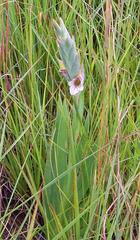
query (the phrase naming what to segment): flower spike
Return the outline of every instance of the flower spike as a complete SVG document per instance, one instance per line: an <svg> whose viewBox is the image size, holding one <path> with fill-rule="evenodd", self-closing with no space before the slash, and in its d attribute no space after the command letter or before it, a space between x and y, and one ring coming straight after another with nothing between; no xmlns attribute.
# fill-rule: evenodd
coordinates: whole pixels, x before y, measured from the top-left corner
<svg viewBox="0 0 140 240"><path fill-rule="evenodd" d="M58 47L61 60L59 60L60 70L61 75L68 81L68 84L70 88L70 93L71 95L75 95L84 89L84 68L82 64L81 66L80 60L80 56L78 50L77 52L75 41L73 37L71 37L64 24L63 20L60 17L59 20L60 24L58 25L59 24L55 21L53 21L54 26L57 38Z"/></svg>

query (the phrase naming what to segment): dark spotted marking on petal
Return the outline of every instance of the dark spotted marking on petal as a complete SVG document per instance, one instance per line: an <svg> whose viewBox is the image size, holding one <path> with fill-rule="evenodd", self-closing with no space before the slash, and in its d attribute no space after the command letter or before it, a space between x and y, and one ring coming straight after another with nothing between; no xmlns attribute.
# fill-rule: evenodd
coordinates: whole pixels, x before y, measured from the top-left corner
<svg viewBox="0 0 140 240"><path fill-rule="evenodd" d="M76 79L75 77L74 84L77 88L81 83L81 78L78 76Z"/></svg>

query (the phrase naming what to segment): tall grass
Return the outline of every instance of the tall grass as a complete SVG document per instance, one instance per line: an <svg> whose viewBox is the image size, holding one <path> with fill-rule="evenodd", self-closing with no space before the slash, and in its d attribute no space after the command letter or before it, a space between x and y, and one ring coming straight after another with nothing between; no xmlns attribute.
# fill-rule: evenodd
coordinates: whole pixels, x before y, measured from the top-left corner
<svg viewBox="0 0 140 240"><path fill-rule="evenodd" d="M0 6L0 100L0 124L1 128L0 149L1 168L5 170L12 189L4 210L1 204L0 229L0 238L4 240L7 233L10 239L20 239L21 235L26 239L45 239L49 240L66 239L84 240L89 239L121 239L125 240L132 239L140 239L139 221L140 217L140 200L139 196L140 188L139 162L140 156L140 93L140 77L139 22L140 4L139 0L97 1L99 0L51 1L28 0L16 1L1 1ZM85 88L78 98L70 96L67 83L59 73L58 59L59 55L52 20L56 20L61 16L70 34L74 35L85 69ZM25 213L20 219L20 226L10 229L9 224L15 220L23 208ZM19 198L19 202L12 204L15 196ZM4 182L1 186L1 201L2 199Z"/></svg>

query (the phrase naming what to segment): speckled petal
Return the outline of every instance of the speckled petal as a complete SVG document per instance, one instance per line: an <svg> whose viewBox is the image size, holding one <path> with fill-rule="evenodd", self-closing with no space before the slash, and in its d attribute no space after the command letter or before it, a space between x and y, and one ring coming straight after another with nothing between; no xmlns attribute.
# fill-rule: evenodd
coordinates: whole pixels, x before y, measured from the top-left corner
<svg viewBox="0 0 140 240"><path fill-rule="evenodd" d="M76 87L73 85L71 85L70 88L70 94L72 95L76 95L77 94L81 91L83 91L84 87L85 86L81 85L77 87Z"/></svg>
<svg viewBox="0 0 140 240"><path fill-rule="evenodd" d="M75 94L79 93L79 89L74 86L71 86L70 89L70 94L73 95L77 95Z"/></svg>

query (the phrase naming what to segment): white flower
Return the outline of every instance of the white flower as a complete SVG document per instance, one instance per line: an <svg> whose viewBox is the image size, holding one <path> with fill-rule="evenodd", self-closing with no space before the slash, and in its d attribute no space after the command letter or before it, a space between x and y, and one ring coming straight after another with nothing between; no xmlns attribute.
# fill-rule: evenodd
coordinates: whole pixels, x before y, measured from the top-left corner
<svg viewBox="0 0 140 240"><path fill-rule="evenodd" d="M70 87L70 93L71 95L75 95L82 91L83 91L84 87L84 69L82 69L81 73L74 78L73 77L72 81L68 82L68 84Z"/></svg>

